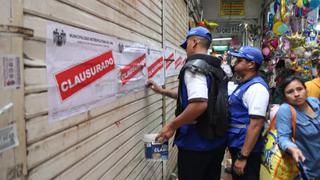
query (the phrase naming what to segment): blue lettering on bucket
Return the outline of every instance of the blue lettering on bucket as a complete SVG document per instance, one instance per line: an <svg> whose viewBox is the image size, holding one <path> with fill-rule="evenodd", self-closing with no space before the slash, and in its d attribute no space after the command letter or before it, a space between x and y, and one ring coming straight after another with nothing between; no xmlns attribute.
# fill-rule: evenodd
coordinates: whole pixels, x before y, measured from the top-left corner
<svg viewBox="0 0 320 180"><path fill-rule="evenodd" d="M146 159L151 160L159 160L159 161L163 160L167 160L168 158L168 142L166 142L162 144L157 143L153 143L149 142L150 143L145 143L145 155Z"/></svg>

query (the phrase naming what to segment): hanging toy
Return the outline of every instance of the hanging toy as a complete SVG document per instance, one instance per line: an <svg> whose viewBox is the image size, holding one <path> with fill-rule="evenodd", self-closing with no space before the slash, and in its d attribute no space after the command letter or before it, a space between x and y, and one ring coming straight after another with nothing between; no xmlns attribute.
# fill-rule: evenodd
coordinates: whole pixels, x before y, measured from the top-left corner
<svg viewBox="0 0 320 180"><path fill-rule="evenodd" d="M201 21L197 23L197 25L202 27L206 27L206 26L204 21Z"/></svg>
<svg viewBox="0 0 320 180"><path fill-rule="evenodd" d="M302 8L303 6L303 0L297 0L296 4L298 8Z"/></svg>
<svg viewBox="0 0 320 180"><path fill-rule="evenodd" d="M292 33L295 33L299 31L299 27L300 23L299 22L299 18L295 16L291 16L289 22L289 24L291 28Z"/></svg>
<svg viewBox="0 0 320 180"><path fill-rule="evenodd" d="M262 50L262 52L265 57L269 57L270 53L271 52L269 47L264 47Z"/></svg>
<svg viewBox="0 0 320 180"><path fill-rule="evenodd" d="M311 10L315 9L320 6L320 0L311 0L310 5L309 6Z"/></svg>
<svg viewBox="0 0 320 180"><path fill-rule="evenodd" d="M277 38L272 39L270 41L270 45L275 49L277 49L279 44L279 42Z"/></svg>
<svg viewBox="0 0 320 180"><path fill-rule="evenodd" d="M309 7L309 0L302 0L303 2L303 6L305 7Z"/></svg>
<svg viewBox="0 0 320 180"><path fill-rule="evenodd" d="M285 24L280 21L277 21L273 26L273 31L276 35L280 35L284 34L287 30L288 32L288 28L290 28Z"/></svg>
<svg viewBox="0 0 320 180"><path fill-rule="evenodd" d="M268 24L269 30L272 30L273 26L273 22L274 14L273 15L270 11L268 14Z"/></svg>
<svg viewBox="0 0 320 180"><path fill-rule="evenodd" d="M271 13L274 14L275 14L274 6L275 2L274 2L270 3L270 4L269 8Z"/></svg>
<svg viewBox="0 0 320 180"><path fill-rule="evenodd" d="M310 8L306 7L303 7L302 10L302 15L304 16L308 16L306 15L310 12Z"/></svg>
<svg viewBox="0 0 320 180"><path fill-rule="evenodd" d="M281 51L283 54L287 54L288 50L289 52L290 46L290 42L287 40L288 39L283 36L281 36L279 40L280 42L279 47Z"/></svg>
<svg viewBox="0 0 320 180"><path fill-rule="evenodd" d="M276 0L274 3L274 12L277 13L279 9L280 4L279 0Z"/></svg>
<svg viewBox="0 0 320 180"><path fill-rule="evenodd" d="M280 14L282 22L285 22L286 6L286 0L281 0L280 9Z"/></svg>
<svg viewBox="0 0 320 180"><path fill-rule="evenodd" d="M205 25L208 29L212 30L217 27L220 25L214 22L209 22L206 20L204 20Z"/></svg>

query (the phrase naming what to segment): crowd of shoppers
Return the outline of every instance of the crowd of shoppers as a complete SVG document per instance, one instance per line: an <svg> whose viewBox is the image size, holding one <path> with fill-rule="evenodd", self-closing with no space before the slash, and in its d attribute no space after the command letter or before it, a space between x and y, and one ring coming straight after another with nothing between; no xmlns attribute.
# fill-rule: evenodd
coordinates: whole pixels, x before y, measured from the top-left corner
<svg viewBox="0 0 320 180"><path fill-rule="evenodd" d="M229 114L229 127L225 135L214 138L208 138L201 135L196 127L198 122L207 121L208 117L203 115L209 110L208 101L212 85L215 79L213 79L201 70L193 70L200 67L195 64L191 68L183 67L179 75L179 87L177 91L165 89L159 86L152 80L148 80L147 85L157 93L177 99L177 106L176 117L164 125L157 138L160 143L167 140L175 135L174 143L178 148L178 174L179 180L220 180L221 166L226 147L230 151L232 159L231 173L234 180L258 180L260 174L261 154L263 147L262 133L264 128L269 101L269 89L268 85L258 72L264 58L260 49L252 46L245 46L228 54L236 59L232 68L226 68L225 58L227 54L216 59L217 54L206 55L212 39L209 31L202 27L195 27L188 32L185 41L180 45L187 51L187 58L186 63L194 59L205 62L210 66L224 71L231 78L233 74L237 77L237 81L232 83L228 90L229 94L228 108ZM277 114L277 128L279 132L279 144L283 151L290 153L297 162L301 161L307 168L306 172L311 178L320 179L320 156L316 154L320 149L320 112L319 103L320 81L319 77L307 83L307 87L299 78L294 76L284 68L282 59L277 66L280 76L277 77L277 85L282 87L275 90L279 96L277 103L283 102ZM290 123L291 119L289 105L294 106L297 113L297 141L293 143L290 136L292 132ZM307 98L307 92L317 98ZM318 75L320 69L318 64Z"/></svg>

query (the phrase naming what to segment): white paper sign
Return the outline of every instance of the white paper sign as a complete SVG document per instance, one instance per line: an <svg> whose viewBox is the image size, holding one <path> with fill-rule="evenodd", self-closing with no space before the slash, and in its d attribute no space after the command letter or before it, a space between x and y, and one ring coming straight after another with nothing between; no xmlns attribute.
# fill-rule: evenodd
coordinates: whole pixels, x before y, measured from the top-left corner
<svg viewBox="0 0 320 180"><path fill-rule="evenodd" d="M6 89L15 89L20 87L21 85L20 66L20 60L19 56L13 55L3 55L5 56L0 56L0 61L1 59L0 65L2 65L2 72L3 78L2 83L2 87Z"/></svg>
<svg viewBox="0 0 320 180"><path fill-rule="evenodd" d="M48 85L49 83L48 94L49 122L57 121L88 110L92 108L114 100L117 92L117 78L118 72L116 68L114 54L113 50L117 50L117 39L115 38L61 24L50 22L47 27L46 59L47 67Z"/></svg>
<svg viewBox="0 0 320 180"><path fill-rule="evenodd" d="M178 75L179 74L181 69L185 63L186 57L185 53L182 53L178 51L176 51L175 56L175 62L174 60L175 67L174 65L175 69L175 75Z"/></svg>
<svg viewBox="0 0 320 180"><path fill-rule="evenodd" d="M5 151L13 148L19 145L17 133L16 124L13 124L6 127L0 129L0 153L4 152Z"/></svg>
<svg viewBox="0 0 320 180"><path fill-rule="evenodd" d="M172 48L168 46L166 46L165 49L165 56L164 54L165 60L165 71L166 77L172 76L175 75L174 59L175 55L175 50Z"/></svg>
<svg viewBox="0 0 320 180"><path fill-rule="evenodd" d="M119 41L119 53L117 53L116 60L116 65L119 70L118 86L119 88L118 92L121 94L122 93L128 92L135 89L140 89L145 87L145 82L147 78L146 65L146 59L147 51L146 46L139 43L135 43L126 41Z"/></svg>
<svg viewBox="0 0 320 180"><path fill-rule="evenodd" d="M151 48L148 50L147 63L148 79L152 79L153 80L159 85L164 85L165 81L164 67L164 63L163 50L155 49L156 48Z"/></svg>

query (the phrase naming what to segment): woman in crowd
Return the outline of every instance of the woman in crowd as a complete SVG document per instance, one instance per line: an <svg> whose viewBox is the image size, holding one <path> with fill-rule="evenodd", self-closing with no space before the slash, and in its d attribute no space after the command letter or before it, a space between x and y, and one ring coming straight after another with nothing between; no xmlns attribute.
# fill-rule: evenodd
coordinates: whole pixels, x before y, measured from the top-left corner
<svg viewBox="0 0 320 180"><path fill-rule="evenodd" d="M311 97L307 97L307 92L306 87L303 82L299 77L291 76L283 80L281 88L281 91L285 101L280 107L277 113L276 125L277 127L279 138L279 144L281 149L291 154L295 161L297 162L301 161L306 168L306 174L310 177L314 179L320 179L320 154L319 156L320 148L320 113L319 100ZM294 143L292 140L292 132L291 113L289 105L293 106L296 111L296 140Z"/></svg>

